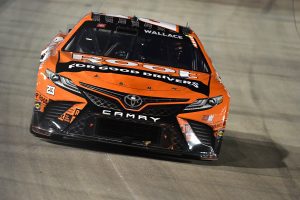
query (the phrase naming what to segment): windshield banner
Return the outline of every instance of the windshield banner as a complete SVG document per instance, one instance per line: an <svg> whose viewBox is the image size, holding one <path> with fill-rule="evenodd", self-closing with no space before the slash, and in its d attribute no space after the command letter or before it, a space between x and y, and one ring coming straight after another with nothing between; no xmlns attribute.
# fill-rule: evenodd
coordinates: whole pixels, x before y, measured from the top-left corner
<svg viewBox="0 0 300 200"><path fill-rule="evenodd" d="M146 70L135 69L124 67L104 65L98 65L79 62L69 62L65 63L59 63L57 66L57 73L64 72L73 72L90 71L104 73L108 73L121 74L139 77L144 78L161 81L163 82L172 84L177 85L188 88L196 92L198 92L204 94L208 96L209 94L209 86L208 86L203 83L199 81L191 80L175 76L171 76L171 75L154 72L144 71Z"/></svg>

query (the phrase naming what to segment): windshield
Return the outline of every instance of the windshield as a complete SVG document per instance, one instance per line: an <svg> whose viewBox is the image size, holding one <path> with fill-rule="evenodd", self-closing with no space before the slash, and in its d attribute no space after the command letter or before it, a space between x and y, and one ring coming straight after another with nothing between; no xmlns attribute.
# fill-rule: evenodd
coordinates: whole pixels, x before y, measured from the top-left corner
<svg viewBox="0 0 300 200"><path fill-rule="evenodd" d="M176 33L168 33L132 27L124 26L117 24L102 24L92 21L84 23L67 44L64 49L66 51L110 57L160 65L178 67L176 68L205 72L209 72L206 62L199 48L196 43L190 40L192 39L187 36Z"/></svg>

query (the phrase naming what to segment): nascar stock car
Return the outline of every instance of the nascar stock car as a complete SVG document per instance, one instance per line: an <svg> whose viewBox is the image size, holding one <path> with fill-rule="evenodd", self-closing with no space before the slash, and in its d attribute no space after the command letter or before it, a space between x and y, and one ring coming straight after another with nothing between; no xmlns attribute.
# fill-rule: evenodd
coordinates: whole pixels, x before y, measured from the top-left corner
<svg viewBox="0 0 300 200"><path fill-rule="evenodd" d="M230 97L213 66L200 41L191 28L144 18L98 13L90 13L85 16L72 28L65 33L58 33L42 52L38 73L33 114L30 129L33 135L50 138L70 138L131 146L160 152L184 156L190 156L206 160L217 160L219 154L225 127L228 116Z"/></svg>

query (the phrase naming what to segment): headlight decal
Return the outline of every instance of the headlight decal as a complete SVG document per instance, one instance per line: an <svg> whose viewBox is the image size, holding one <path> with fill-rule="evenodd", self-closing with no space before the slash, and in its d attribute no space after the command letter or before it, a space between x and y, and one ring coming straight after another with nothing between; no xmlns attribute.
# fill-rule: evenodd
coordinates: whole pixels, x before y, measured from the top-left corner
<svg viewBox="0 0 300 200"><path fill-rule="evenodd" d="M60 75L55 73L48 69L46 69L46 74L49 79L55 84L71 92L74 92L78 94L82 94L81 93L75 84L69 79Z"/></svg>
<svg viewBox="0 0 300 200"><path fill-rule="evenodd" d="M186 107L184 110L185 111L193 111L204 110L209 109L217 105L222 103L223 101L223 96L216 96L216 97L200 99L198 99L194 102Z"/></svg>

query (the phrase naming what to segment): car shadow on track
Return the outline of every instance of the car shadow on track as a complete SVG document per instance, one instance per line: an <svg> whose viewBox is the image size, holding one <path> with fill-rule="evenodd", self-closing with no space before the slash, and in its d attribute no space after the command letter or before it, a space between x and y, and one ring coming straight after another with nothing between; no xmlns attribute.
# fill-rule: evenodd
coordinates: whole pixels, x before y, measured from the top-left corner
<svg viewBox="0 0 300 200"><path fill-rule="evenodd" d="M74 148L79 148L85 150L97 151L101 152L131 156L142 157L152 159L193 164L198 165L223 166L227 166L249 168L281 168L286 166L283 161L285 157L287 157L288 153L284 148L264 137L252 134L239 133L234 131L228 131L222 146L220 159L217 161L201 161L194 159L189 159L176 156L172 156L155 153L144 150L115 145L105 144L97 142L70 140L54 140L42 139L50 143L58 145L62 145ZM250 137L256 139L249 139ZM241 134L243 138L240 137Z"/></svg>
<svg viewBox="0 0 300 200"><path fill-rule="evenodd" d="M252 134L242 133L234 131L228 130L224 139L221 151L221 155L218 161L210 163L208 165L219 166L227 166L247 168L282 168L286 166L283 161L288 155L288 151L278 144L275 143L268 138L263 136ZM196 163L200 163L197 160Z"/></svg>

